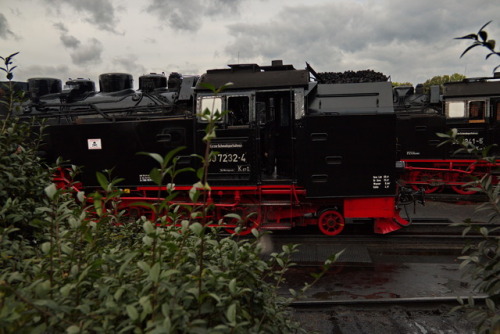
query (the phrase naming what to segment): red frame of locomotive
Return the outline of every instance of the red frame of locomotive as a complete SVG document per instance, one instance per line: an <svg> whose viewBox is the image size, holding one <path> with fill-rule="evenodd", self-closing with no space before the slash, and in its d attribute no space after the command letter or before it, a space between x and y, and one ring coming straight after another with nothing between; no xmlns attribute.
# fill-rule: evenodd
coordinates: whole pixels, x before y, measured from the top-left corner
<svg viewBox="0 0 500 334"><path fill-rule="evenodd" d="M427 194L441 191L445 186L449 186L457 193L463 195L471 195L477 193L477 190L466 188L468 184L487 174L491 174L492 170L498 166L498 161L495 163L487 161L468 159L409 159L404 160L407 173L406 182L415 190L423 188ZM493 182L497 185L498 179L494 177Z"/></svg>
<svg viewBox="0 0 500 334"><path fill-rule="evenodd" d="M399 211L396 207L395 197L378 197L346 198L338 199L334 205L329 201L310 200L305 197L306 189L293 185L260 185L256 186L216 186L207 191L205 201L193 203L189 199L187 194L191 188L186 186L175 187L175 191L181 193L180 198L168 204L190 207L201 207L205 205L213 205L213 214L208 217L212 222L210 226L222 227L232 233L240 223L233 218L218 218L230 213L235 213L241 216L242 221L248 222L250 220L248 227L243 228L238 234L243 235L250 233L252 228L272 230L284 230L299 226L317 225L322 234L333 236L342 232L346 219L352 218L369 217L374 219L374 232L379 233L388 233L410 224L399 215ZM158 198L150 195L161 190L166 190L158 187L136 187L132 192L140 192L142 196L121 197L123 208L133 208L137 202L156 202ZM275 223L262 225L263 219L269 219ZM343 210L336 209L337 206L343 208ZM150 216L153 212L145 212ZM190 217L180 217L186 219Z"/></svg>
<svg viewBox="0 0 500 334"><path fill-rule="evenodd" d="M236 233L243 236L251 233L252 228L268 230L287 230L298 226L302 227L316 225L323 234L331 236L337 235L343 231L346 218L364 218L369 217L374 219L374 233L387 234L410 224L400 216L395 197L379 197L339 198L336 202L306 199L306 189L292 184L287 185L228 186L216 186L207 191L203 202L192 202L189 198L188 193L192 187L186 186L175 186L173 191L180 193L176 199L168 203L169 207L179 206L177 221L199 219L191 217L190 213L193 208L210 207L206 218L209 226L223 228L230 233L235 233L236 228L241 227ZM148 186L139 187L122 189L123 196L119 199L118 210L127 210L128 215L144 216L156 222L157 218L149 206L143 203L154 203L164 200L153 194L166 191L166 187ZM64 169L60 168L53 179L59 188L71 188L76 192L81 191L81 184L72 184ZM224 217L231 212L240 215L240 220ZM275 221L275 223L261 226L264 218ZM92 202L92 198L87 198L87 202ZM184 212L182 208L192 208ZM337 206L343 209L339 210Z"/></svg>

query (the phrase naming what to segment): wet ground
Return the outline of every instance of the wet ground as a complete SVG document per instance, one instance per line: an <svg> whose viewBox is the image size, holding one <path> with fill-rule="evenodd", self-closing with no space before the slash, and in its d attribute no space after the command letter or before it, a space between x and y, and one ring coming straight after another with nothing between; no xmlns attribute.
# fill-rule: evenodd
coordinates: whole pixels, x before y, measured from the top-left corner
<svg viewBox="0 0 500 334"><path fill-rule="evenodd" d="M409 213L411 218L428 218L447 219L453 223L463 222L465 219L469 218L473 221L480 222L487 222L489 218L486 212L475 212L477 207L483 203L471 202L465 202L457 204L444 202L432 201L426 201L425 205L417 204L414 211L413 205L407 207ZM404 215L404 210L402 210L400 214Z"/></svg>
<svg viewBox="0 0 500 334"><path fill-rule="evenodd" d="M322 312L311 312L303 311L295 316L303 324L303 328L310 333L355 334L408 334L412 333L419 334L469 334L474 333L474 327L464 319L463 315L458 313L450 314L447 306L443 305L432 308L412 308L397 306L388 306L384 311L379 308L361 307L337 306L328 311Z"/></svg>
<svg viewBox="0 0 500 334"><path fill-rule="evenodd" d="M474 294L472 285L459 269L459 262L455 256L446 256L432 255L427 256L406 254L399 256L397 251L385 256L375 255L368 245L337 243L333 240L326 245L305 245L296 260L326 257L328 252L346 249L344 253L337 264L315 285L305 294L304 301L330 302L331 306L324 306L324 309L310 309L298 307L296 318L302 322L305 328L312 332L341 334L374 333L472 333L474 328L461 313L447 313L455 304L454 300L458 296L468 296ZM451 222L460 222L468 218L482 222L487 221L488 217L473 213L477 204L453 204L437 202L427 202L425 207L420 207L415 218L424 218L447 219ZM305 281L312 281L305 269L297 268L289 271L287 288L300 289ZM443 304L438 303L416 306L419 300L425 300L430 297L443 300Z"/></svg>

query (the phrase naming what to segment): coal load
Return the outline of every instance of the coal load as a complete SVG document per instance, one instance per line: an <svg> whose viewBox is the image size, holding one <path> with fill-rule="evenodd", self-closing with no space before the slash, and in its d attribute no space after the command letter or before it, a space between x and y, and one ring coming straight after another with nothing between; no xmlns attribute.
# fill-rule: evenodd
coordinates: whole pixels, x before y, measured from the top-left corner
<svg viewBox="0 0 500 334"><path fill-rule="evenodd" d="M320 83L328 84L341 83L356 83L379 82L383 82L388 81L389 78L385 75L379 72L376 72L372 70L361 70L359 71L331 72L325 72L317 73L317 78Z"/></svg>

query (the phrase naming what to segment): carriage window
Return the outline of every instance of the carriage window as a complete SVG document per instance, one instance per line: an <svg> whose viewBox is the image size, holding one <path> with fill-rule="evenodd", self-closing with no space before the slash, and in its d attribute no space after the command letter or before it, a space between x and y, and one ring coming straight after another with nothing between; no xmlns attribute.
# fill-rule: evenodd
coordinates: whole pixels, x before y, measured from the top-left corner
<svg viewBox="0 0 500 334"><path fill-rule="evenodd" d="M249 125L249 112L250 100L248 96L235 96L233 97L228 97L227 108L229 110L228 119L228 125Z"/></svg>
<svg viewBox="0 0 500 334"><path fill-rule="evenodd" d="M215 97L211 96L209 97L201 97L199 105L200 106L198 112L202 113L207 109L209 110L212 116L217 112L222 112L222 97Z"/></svg>
<svg viewBox="0 0 500 334"><path fill-rule="evenodd" d="M485 101L470 101L469 104L468 108L469 114L469 120L472 121L484 121L485 113Z"/></svg>
<svg viewBox="0 0 500 334"><path fill-rule="evenodd" d="M448 119L449 118L464 118L465 116L465 105L464 101L450 101L448 102L447 103L447 110L446 110Z"/></svg>

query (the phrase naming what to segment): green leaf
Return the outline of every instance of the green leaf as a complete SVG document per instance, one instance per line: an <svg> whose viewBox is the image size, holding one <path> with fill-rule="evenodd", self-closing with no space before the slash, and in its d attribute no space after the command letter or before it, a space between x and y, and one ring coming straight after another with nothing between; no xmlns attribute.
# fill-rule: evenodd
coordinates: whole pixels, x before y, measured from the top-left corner
<svg viewBox="0 0 500 334"><path fill-rule="evenodd" d="M132 252L130 253L128 253L125 258L125 262L120 266L119 273L118 271L119 276L122 276L126 269L130 268L129 267L130 262L135 258L136 254Z"/></svg>
<svg viewBox="0 0 500 334"><path fill-rule="evenodd" d="M149 278L147 278L153 282L157 283L159 279L160 273L160 265L158 262L154 264L149 273Z"/></svg>
<svg viewBox="0 0 500 334"><path fill-rule="evenodd" d="M483 31L484 28L489 25L492 21L491 19L490 21L489 21L482 26L479 30L479 32Z"/></svg>
<svg viewBox="0 0 500 334"><path fill-rule="evenodd" d="M51 183L51 184L44 189L44 190L46 194L49 198L49 199L53 200L57 192L57 188L55 184L53 183Z"/></svg>
<svg viewBox="0 0 500 334"><path fill-rule="evenodd" d="M82 191L78 191L77 194L77 199L78 199L80 203L84 203L85 201L85 193Z"/></svg>
<svg viewBox="0 0 500 334"><path fill-rule="evenodd" d="M153 168L149 174L149 175L151 179L155 184L160 186L161 185L163 180L163 176L159 168Z"/></svg>
<svg viewBox="0 0 500 334"><path fill-rule="evenodd" d="M186 148L184 146L180 146L168 152L164 157L162 166L165 168L170 162L175 155L182 150Z"/></svg>
<svg viewBox="0 0 500 334"><path fill-rule="evenodd" d="M226 90L226 89L234 84L233 82L228 82L226 83L220 87L219 87L217 91L218 91L218 93L222 92L222 91Z"/></svg>
<svg viewBox="0 0 500 334"><path fill-rule="evenodd" d="M233 295L236 293L236 278L233 278L229 283L228 285L230 293Z"/></svg>
<svg viewBox="0 0 500 334"><path fill-rule="evenodd" d="M200 236L202 234L203 230L203 226L199 223L194 223L190 225L190 229L192 230L195 235Z"/></svg>
<svg viewBox="0 0 500 334"><path fill-rule="evenodd" d="M75 325L72 325L66 329L66 332L69 334L75 334L80 333L81 330L80 327L79 327Z"/></svg>
<svg viewBox="0 0 500 334"><path fill-rule="evenodd" d="M196 171L196 175L199 180L202 180L204 176L204 171L205 171L203 167L201 168L200 168Z"/></svg>
<svg viewBox="0 0 500 334"><path fill-rule="evenodd" d="M41 246L42 251L44 254L48 254L50 252L51 248L51 243L49 242L44 242Z"/></svg>
<svg viewBox="0 0 500 334"><path fill-rule="evenodd" d="M102 207L103 201L101 199L97 198L95 198L93 204L94 207L96 212L99 217L102 217L103 213L103 205Z"/></svg>
<svg viewBox="0 0 500 334"><path fill-rule="evenodd" d="M104 174L100 172L96 172L96 177L98 182L102 189L106 190L110 190L108 188L109 184L108 180Z"/></svg>
<svg viewBox="0 0 500 334"><path fill-rule="evenodd" d="M234 303L232 303L228 308L226 311L226 317L231 324L236 324L236 304Z"/></svg>
<svg viewBox="0 0 500 334"><path fill-rule="evenodd" d="M490 310L494 312L495 310L495 303L492 299L488 298L486 298L485 301L488 308Z"/></svg>
<svg viewBox="0 0 500 334"><path fill-rule="evenodd" d="M131 320L136 321L139 317L139 315L137 309L132 305L127 305L126 308L127 313Z"/></svg>
<svg viewBox="0 0 500 334"><path fill-rule="evenodd" d="M149 273L150 269L150 267L147 263L143 261L139 261L138 263L137 261L137 266L142 270L147 273Z"/></svg>
<svg viewBox="0 0 500 334"><path fill-rule="evenodd" d="M460 59L461 58L469 51L473 48L481 45L481 44L477 42L473 42L475 43L466 48L464 52L460 55Z"/></svg>
<svg viewBox="0 0 500 334"><path fill-rule="evenodd" d="M149 296L144 296L140 298L139 303L142 306L143 310L143 314L151 314L153 310L151 302Z"/></svg>
<svg viewBox="0 0 500 334"><path fill-rule="evenodd" d="M163 278L167 278L176 274L179 274L180 272L179 270L175 269L167 269L169 270L165 270L161 273L161 277Z"/></svg>
<svg viewBox="0 0 500 334"><path fill-rule="evenodd" d="M200 193L199 189L202 188L203 188L203 184L201 182L197 182L190 188L189 193L189 198L190 198L192 202L196 202L198 199L200 195Z"/></svg>
<svg viewBox="0 0 500 334"><path fill-rule="evenodd" d="M485 42L487 39L488 35L486 31L482 30L478 32L479 39L480 37L482 41Z"/></svg>
<svg viewBox="0 0 500 334"><path fill-rule="evenodd" d="M496 41L494 40L488 40L485 44L486 47L492 51L494 51L494 49L496 45Z"/></svg>
<svg viewBox="0 0 500 334"><path fill-rule="evenodd" d="M76 285L72 284L65 284L60 290L62 296L64 297L68 297L69 294L74 287Z"/></svg>
<svg viewBox="0 0 500 334"><path fill-rule="evenodd" d="M145 221L143 225L143 230L144 228L145 233L149 235L155 233L155 229L153 225L150 221Z"/></svg>
<svg viewBox="0 0 500 334"><path fill-rule="evenodd" d="M469 34L461 37L457 37L454 39L472 39L477 40L478 38L477 34Z"/></svg>
<svg viewBox="0 0 500 334"><path fill-rule="evenodd" d="M157 153L139 152L138 155L144 155L148 156L152 158L159 163L160 167L162 165L163 159L161 155Z"/></svg>
<svg viewBox="0 0 500 334"><path fill-rule="evenodd" d="M213 85L209 83L205 82L201 82L200 84L199 82L199 86L200 86L205 89L207 89L215 93L216 89L217 88Z"/></svg>
<svg viewBox="0 0 500 334"><path fill-rule="evenodd" d="M144 244L144 245L149 247L152 246L154 239L146 235L144 236L143 236L142 240Z"/></svg>
<svg viewBox="0 0 500 334"><path fill-rule="evenodd" d="M114 294L113 297L116 300L114 301L119 301L121 297L125 291L125 288L122 286L118 288Z"/></svg>

